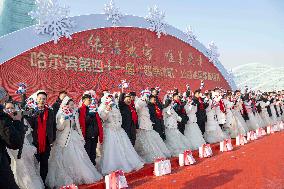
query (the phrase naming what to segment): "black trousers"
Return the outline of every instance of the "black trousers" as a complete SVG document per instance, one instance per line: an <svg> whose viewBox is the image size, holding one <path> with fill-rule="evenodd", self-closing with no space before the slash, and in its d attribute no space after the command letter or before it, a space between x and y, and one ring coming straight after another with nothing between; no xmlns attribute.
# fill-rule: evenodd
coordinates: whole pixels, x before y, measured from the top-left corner
<svg viewBox="0 0 284 189"><path fill-rule="evenodd" d="M95 138L86 138L85 141L85 149L90 159L94 166L95 164L96 166L96 150L98 141L98 137L93 137Z"/></svg>
<svg viewBox="0 0 284 189"><path fill-rule="evenodd" d="M132 123L131 125L127 125L126 127L122 125L122 127L125 131L128 136L128 137L130 140L133 146L135 145L136 137L136 126Z"/></svg>
<svg viewBox="0 0 284 189"><path fill-rule="evenodd" d="M184 124L180 122L178 124L178 130L183 134L184 134L185 128L185 124Z"/></svg>
<svg viewBox="0 0 284 189"><path fill-rule="evenodd" d="M5 155L5 154L0 158L2 158L0 166L0 189L19 189L19 188L16 183L14 179L14 177L13 173L9 164L8 158L3 156Z"/></svg>
<svg viewBox="0 0 284 189"><path fill-rule="evenodd" d="M165 127L163 123L163 120L162 119L157 121L155 122L157 123L153 124L153 130L155 130L160 136L163 140L166 140L165 129Z"/></svg>
<svg viewBox="0 0 284 189"><path fill-rule="evenodd" d="M203 135L205 132L205 124L206 122L202 120L201 122L201 120L197 120L197 123Z"/></svg>
<svg viewBox="0 0 284 189"><path fill-rule="evenodd" d="M46 149L44 153L40 153L36 154L36 157L38 161L40 164L40 175L44 183L45 183L46 177L47 177L48 169L48 161L50 154L50 152L51 148L49 144L47 144L46 147Z"/></svg>

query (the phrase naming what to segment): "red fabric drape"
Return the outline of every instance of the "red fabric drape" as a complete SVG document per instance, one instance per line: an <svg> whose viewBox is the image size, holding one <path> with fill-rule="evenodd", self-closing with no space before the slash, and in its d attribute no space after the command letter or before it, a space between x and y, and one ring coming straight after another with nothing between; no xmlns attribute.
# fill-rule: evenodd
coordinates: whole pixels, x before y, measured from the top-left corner
<svg viewBox="0 0 284 189"><path fill-rule="evenodd" d="M226 113L226 111L224 103L222 99L219 101L220 110L224 113Z"/></svg>
<svg viewBox="0 0 284 189"><path fill-rule="evenodd" d="M157 103L154 104L155 108L156 115L158 119L162 119L163 117L161 109L158 107Z"/></svg>
<svg viewBox="0 0 284 189"><path fill-rule="evenodd" d="M201 97L198 98L200 104L199 108L200 110L204 110L204 105L203 101Z"/></svg>
<svg viewBox="0 0 284 189"><path fill-rule="evenodd" d="M38 117L38 134L37 132L38 136L38 152L40 153L44 153L46 149L45 146L46 148L46 130L47 124L48 112L48 108L45 108L44 111L43 118L42 120L40 114Z"/></svg>
<svg viewBox="0 0 284 189"><path fill-rule="evenodd" d="M102 143L103 143L103 128L101 120L101 118L100 118L98 113L96 113L96 118L99 130L99 142Z"/></svg>
<svg viewBox="0 0 284 189"><path fill-rule="evenodd" d="M129 110L130 109L132 115L132 119L135 125L138 123L138 117L135 107L133 100L129 106Z"/></svg>
<svg viewBox="0 0 284 189"><path fill-rule="evenodd" d="M82 104L82 105L79 110L80 110L79 121L83 136L85 139L86 131L86 110L87 108L85 104Z"/></svg>

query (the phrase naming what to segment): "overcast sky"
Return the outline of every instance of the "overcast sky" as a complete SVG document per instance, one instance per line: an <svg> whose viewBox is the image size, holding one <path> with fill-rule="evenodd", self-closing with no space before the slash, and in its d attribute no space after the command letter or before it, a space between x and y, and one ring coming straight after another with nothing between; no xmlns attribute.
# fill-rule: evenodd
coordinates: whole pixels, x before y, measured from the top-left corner
<svg viewBox="0 0 284 189"><path fill-rule="evenodd" d="M220 0L216 1L212 0L180 0L176 1L170 0L115 0L116 5L120 7L120 9L123 13L141 16L145 16L150 6L156 5L166 13L166 21L171 25L183 30L189 25L192 26L199 41L206 45L211 41L215 41L219 49L221 62L228 68L233 68L239 65L257 62L274 66L284 66L284 0ZM110 2L106 0L60 0L61 3L70 6L71 10L71 15L79 15L97 13L103 13L104 4Z"/></svg>

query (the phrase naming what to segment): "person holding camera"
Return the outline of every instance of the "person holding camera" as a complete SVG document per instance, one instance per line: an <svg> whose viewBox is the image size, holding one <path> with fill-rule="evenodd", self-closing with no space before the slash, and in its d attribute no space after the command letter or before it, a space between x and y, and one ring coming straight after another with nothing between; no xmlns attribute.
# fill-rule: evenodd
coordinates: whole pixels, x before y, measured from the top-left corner
<svg viewBox="0 0 284 189"><path fill-rule="evenodd" d="M35 163L33 154L36 152L36 148L32 145L28 139L28 135L29 136L31 132L31 128L27 124L26 120L24 118L23 122L25 125L25 135L23 145L19 150L16 150L8 149L8 152L10 156L11 160L11 165L17 185L22 189L44 189L44 185L38 171L38 164ZM5 112L9 114L22 114L25 118L23 111L17 111L17 104L13 101L8 101L5 103L4 112Z"/></svg>
<svg viewBox="0 0 284 189"><path fill-rule="evenodd" d="M6 91L3 87L0 87L0 179L0 189L19 189L15 181L13 173L10 166L10 161L8 153L6 148L14 149L15 150L21 148L23 144L24 136L24 125L22 121L22 117L21 113L7 112L9 113L7 113L3 111L4 106L3 108L4 103L8 100L9 97Z"/></svg>

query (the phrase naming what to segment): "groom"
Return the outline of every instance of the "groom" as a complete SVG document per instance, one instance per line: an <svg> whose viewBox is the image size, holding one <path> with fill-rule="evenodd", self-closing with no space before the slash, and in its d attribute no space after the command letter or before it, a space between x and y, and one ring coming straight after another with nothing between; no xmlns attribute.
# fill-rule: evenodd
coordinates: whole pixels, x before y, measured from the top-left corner
<svg viewBox="0 0 284 189"><path fill-rule="evenodd" d="M90 112L89 106L91 103L92 96L88 94L84 94L82 98L82 105L79 109L79 120L83 136L84 136L85 142L85 149L93 165L96 165L96 150L98 141L98 137L99 139L101 144L103 141L103 132L102 123L100 118L97 112Z"/></svg>
<svg viewBox="0 0 284 189"><path fill-rule="evenodd" d="M38 111L32 115L30 116L25 117L28 122L31 126L33 130L32 132L33 140L33 144L36 146L37 150L37 154L35 154L35 155L37 159L40 163L40 175L44 183L45 183L46 178L48 171L48 161L50 154L51 147L56 138L56 129L55 118L53 110L47 106L46 105L47 97L47 93L44 91L40 91L36 93L37 98L36 99L38 107Z"/></svg>

